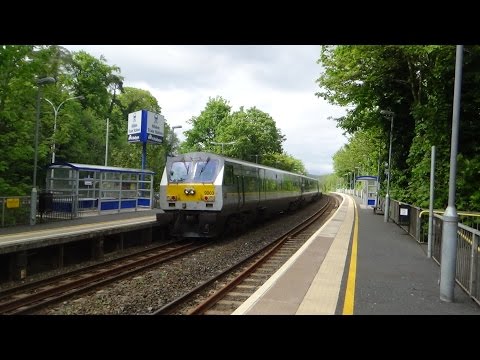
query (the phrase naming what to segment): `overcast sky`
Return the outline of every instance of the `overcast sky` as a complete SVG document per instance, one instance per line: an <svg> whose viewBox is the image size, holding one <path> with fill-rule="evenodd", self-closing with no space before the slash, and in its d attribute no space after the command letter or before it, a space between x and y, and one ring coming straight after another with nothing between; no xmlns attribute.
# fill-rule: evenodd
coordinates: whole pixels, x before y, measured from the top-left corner
<svg viewBox="0 0 480 360"><path fill-rule="evenodd" d="M320 75L321 67L316 62L320 54L320 45L274 45L270 46L264 45L186 45L180 46L162 45L63 45L71 51L84 50L97 58L103 55L109 65L115 65L121 68L121 75L125 77L124 85L148 90L156 98L169 125L181 125L182 129L175 130L181 141L184 137L182 132L192 127L186 122L194 116L198 116L205 107L210 97L220 96L228 101L234 112L242 106L247 109L255 106L260 110L269 114L274 120L278 129L287 137L283 145L284 151L303 162L309 174L319 175L333 172L332 156L347 140L329 117L338 117L346 113L343 109L329 104L314 95L319 89L315 81Z"/></svg>

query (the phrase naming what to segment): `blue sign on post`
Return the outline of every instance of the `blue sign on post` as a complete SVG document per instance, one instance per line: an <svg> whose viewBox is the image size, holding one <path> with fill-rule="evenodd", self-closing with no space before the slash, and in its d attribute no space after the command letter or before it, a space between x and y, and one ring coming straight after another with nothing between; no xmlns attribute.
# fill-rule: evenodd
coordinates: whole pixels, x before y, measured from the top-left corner
<svg viewBox="0 0 480 360"><path fill-rule="evenodd" d="M165 120L163 116L146 110L142 110L128 114L128 128L127 130L128 142L137 142L159 144L163 143L164 131L164 126Z"/></svg>
<svg viewBox="0 0 480 360"><path fill-rule="evenodd" d="M163 116L146 110L141 110L128 114L128 126L127 128L128 142L140 142L143 144L142 155L142 170L146 168L146 143L159 144L163 143L164 131L164 124L165 120Z"/></svg>

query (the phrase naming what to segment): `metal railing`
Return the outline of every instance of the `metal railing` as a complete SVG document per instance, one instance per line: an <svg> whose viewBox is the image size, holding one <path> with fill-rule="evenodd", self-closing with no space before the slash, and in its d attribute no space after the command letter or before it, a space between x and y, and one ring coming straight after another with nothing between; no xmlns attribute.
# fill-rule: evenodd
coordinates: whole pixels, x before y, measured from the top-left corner
<svg viewBox="0 0 480 360"><path fill-rule="evenodd" d="M114 210L119 212L125 210L127 211L140 209L159 208L159 202L156 196L153 200L153 207L150 206L151 198L139 197L130 199L114 198L90 198L74 195L67 195L59 193L49 193L43 192L38 194L36 203L37 211L36 223L42 223L60 220L70 220L75 218L93 215L98 215L100 212ZM12 196L10 197L0 197L1 217L0 228L5 227L17 226L30 224L30 220L31 196Z"/></svg>
<svg viewBox="0 0 480 360"><path fill-rule="evenodd" d="M421 243L427 241L427 236L428 229L422 229L422 225L420 216L419 216L422 211L422 209L418 207L414 206L395 200L391 200L389 203L390 212L389 213L389 218L393 220L396 224L400 226L412 236L416 240ZM407 213L407 215L402 215L402 212ZM425 223L428 225L428 222Z"/></svg>
<svg viewBox="0 0 480 360"><path fill-rule="evenodd" d="M68 220L82 216L83 212L79 211L78 200L76 196L40 193L37 199L37 216L36 223L42 223L59 220ZM7 227L25 225L30 224L30 220L31 196L13 196L11 197L0 197L1 217L0 227Z"/></svg>
<svg viewBox="0 0 480 360"><path fill-rule="evenodd" d="M479 244L480 232L479 228L480 218L480 214L476 213L462 212L458 212L459 221L458 225L457 238L456 275L456 281L461 287L468 294L480 305L480 269L479 265L480 251ZM395 200L390 200L390 219L403 228L418 242L423 244L428 242L428 217L429 211ZM441 255L443 220L442 211L435 210L434 214L432 230L432 257L439 265L441 262Z"/></svg>
<svg viewBox="0 0 480 360"><path fill-rule="evenodd" d="M456 277L456 281L480 306L480 286L479 282L480 276L479 260L480 256L479 239L480 235L480 231L459 222L457 232ZM441 265L443 217L438 214L434 214L432 234L432 258Z"/></svg>

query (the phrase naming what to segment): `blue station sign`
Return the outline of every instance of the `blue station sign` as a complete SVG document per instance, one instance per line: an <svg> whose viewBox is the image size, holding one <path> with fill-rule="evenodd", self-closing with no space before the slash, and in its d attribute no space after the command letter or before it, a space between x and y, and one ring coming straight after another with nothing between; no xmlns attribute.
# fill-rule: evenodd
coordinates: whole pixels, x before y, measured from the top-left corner
<svg viewBox="0 0 480 360"><path fill-rule="evenodd" d="M165 118L161 114L157 114L146 110L141 110L128 114L128 126L127 130L128 142L137 142L158 144L163 143Z"/></svg>

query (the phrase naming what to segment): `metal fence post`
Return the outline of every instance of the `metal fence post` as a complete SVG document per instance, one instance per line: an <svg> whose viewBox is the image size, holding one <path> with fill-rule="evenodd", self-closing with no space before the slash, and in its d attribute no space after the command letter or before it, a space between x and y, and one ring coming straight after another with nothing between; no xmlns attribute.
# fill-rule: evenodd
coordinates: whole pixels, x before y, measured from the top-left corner
<svg viewBox="0 0 480 360"><path fill-rule="evenodd" d="M415 234L417 242L424 242L420 240L421 234L421 215L420 215L421 213L422 212L417 210L418 214L416 216L417 221L416 222L416 228L415 230L416 234Z"/></svg>
<svg viewBox="0 0 480 360"><path fill-rule="evenodd" d="M476 294L476 279L478 263L478 258L477 254L478 250L478 237L479 236L474 233L473 234L472 244L471 251L470 276L470 278L469 291L472 296L476 297L480 294Z"/></svg>
<svg viewBox="0 0 480 360"><path fill-rule="evenodd" d="M433 219L434 197L434 193L435 171L435 146L432 146L431 151L431 161L430 184L430 192L429 211L428 234L428 238L427 257L431 259L432 247Z"/></svg>
<svg viewBox="0 0 480 360"><path fill-rule="evenodd" d="M77 195L73 195L72 200L72 208L71 219L76 218L78 217L79 205L78 207L79 200L79 196Z"/></svg>

